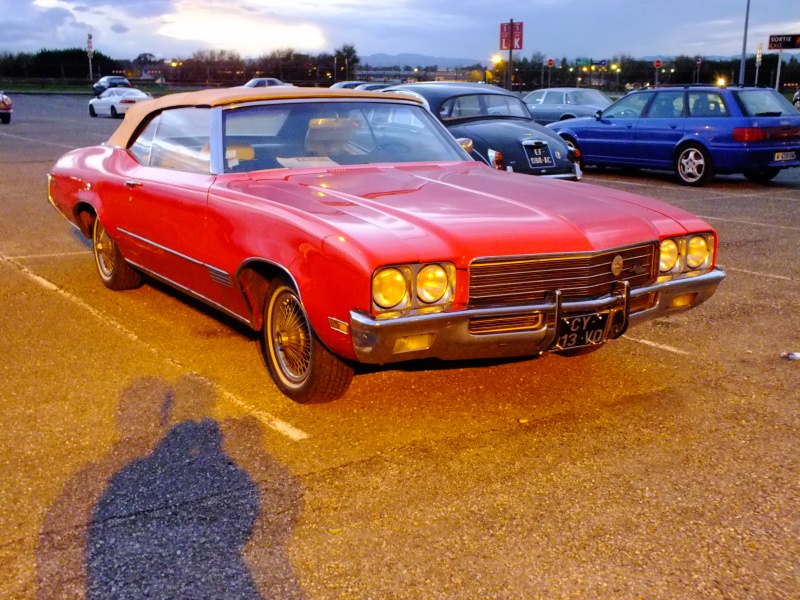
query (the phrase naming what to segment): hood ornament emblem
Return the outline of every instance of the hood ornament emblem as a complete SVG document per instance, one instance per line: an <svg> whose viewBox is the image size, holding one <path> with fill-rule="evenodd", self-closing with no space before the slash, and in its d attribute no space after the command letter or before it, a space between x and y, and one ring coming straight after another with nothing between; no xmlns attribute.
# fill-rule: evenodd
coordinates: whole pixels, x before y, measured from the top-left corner
<svg viewBox="0 0 800 600"><path fill-rule="evenodd" d="M611 265L611 272L615 277L620 275L622 271L624 262L622 255L618 255L613 258Z"/></svg>

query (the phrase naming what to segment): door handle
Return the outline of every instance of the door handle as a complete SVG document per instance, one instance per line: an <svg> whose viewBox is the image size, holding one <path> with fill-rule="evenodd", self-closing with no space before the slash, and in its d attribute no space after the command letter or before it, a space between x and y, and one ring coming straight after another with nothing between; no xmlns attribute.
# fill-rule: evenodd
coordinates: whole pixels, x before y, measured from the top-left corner
<svg viewBox="0 0 800 600"><path fill-rule="evenodd" d="M124 184L127 187L132 189L138 187L142 186L142 184L140 181L132 180L126 180Z"/></svg>

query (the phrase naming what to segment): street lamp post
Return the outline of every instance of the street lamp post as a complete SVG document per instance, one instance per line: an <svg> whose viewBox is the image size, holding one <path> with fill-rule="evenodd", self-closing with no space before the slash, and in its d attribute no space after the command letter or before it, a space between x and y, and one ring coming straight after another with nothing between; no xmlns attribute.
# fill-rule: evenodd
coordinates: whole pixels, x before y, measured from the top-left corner
<svg viewBox="0 0 800 600"><path fill-rule="evenodd" d="M744 86L745 78L745 68L746 50L748 27L749 20L750 0L747 0L746 11L746 16L745 20L743 42L741 58L739 78L739 86Z"/></svg>

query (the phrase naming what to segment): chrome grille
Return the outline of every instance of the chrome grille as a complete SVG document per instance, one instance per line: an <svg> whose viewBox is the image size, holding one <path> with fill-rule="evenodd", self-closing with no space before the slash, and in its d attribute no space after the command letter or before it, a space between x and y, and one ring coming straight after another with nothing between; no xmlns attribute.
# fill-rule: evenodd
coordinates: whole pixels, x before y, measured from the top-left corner
<svg viewBox="0 0 800 600"><path fill-rule="evenodd" d="M543 302L550 291L561 290L563 301L591 299L597 298L612 292L617 281L628 281L633 289L645 285L654 280L657 274L657 244L639 246L587 254L577 254L515 257L493 257L476 259L470 264L469 285L469 307L474 308L496 306L512 306ZM623 260L622 272L616 277L610 269L615 256L621 256Z"/></svg>

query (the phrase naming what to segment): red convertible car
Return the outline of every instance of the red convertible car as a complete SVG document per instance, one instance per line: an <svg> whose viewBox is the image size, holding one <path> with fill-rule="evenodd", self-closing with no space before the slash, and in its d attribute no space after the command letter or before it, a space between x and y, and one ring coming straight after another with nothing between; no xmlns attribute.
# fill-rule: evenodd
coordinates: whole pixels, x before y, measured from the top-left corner
<svg viewBox="0 0 800 600"><path fill-rule="evenodd" d="M455 140L415 98L363 91L278 87L236 88L171 95L132 106L117 131L102 145L70 151L56 163L47 179L51 204L92 242L99 279L112 291L139 287L145 275L174 286L260 332L261 350L278 389L297 402L329 401L346 393L357 363L381 364L430 357L445 359L533 356L550 351L572 356L594 350L638 323L689 309L710 298L725 274L716 267L717 234L705 221L684 211L644 197L598 187L498 171L469 158L469 140Z"/></svg>

